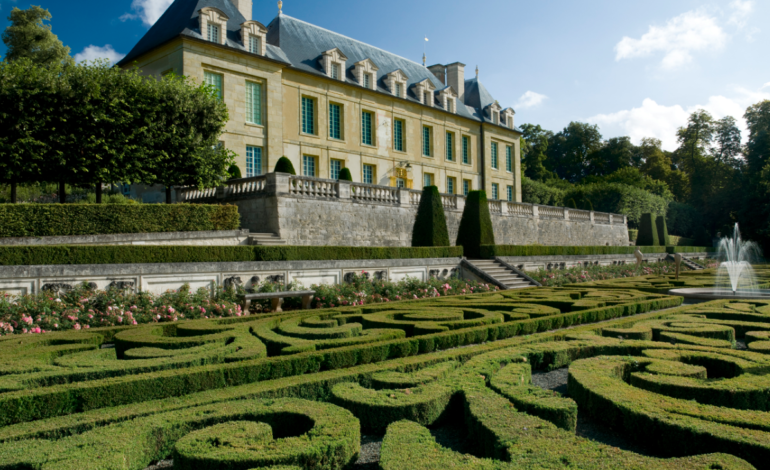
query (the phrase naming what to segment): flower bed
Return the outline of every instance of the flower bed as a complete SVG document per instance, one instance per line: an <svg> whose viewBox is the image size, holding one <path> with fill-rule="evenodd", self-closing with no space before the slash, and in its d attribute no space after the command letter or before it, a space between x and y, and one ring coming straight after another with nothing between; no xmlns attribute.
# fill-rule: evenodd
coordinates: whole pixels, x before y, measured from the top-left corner
<svg viewBox="0 0 770 470"><path fill-rule="evenodd" d="M675 270L674 264L669 262L659 262L646 264L638 268L634 265L619 265L601 266L575 267L557 271L541 269L531 276L540 282L543 286L556 287L560 287L568 284L598 281L621 278L629 278L641 276L673 274ZM687 270L683 265L681 270Z"/></svg>

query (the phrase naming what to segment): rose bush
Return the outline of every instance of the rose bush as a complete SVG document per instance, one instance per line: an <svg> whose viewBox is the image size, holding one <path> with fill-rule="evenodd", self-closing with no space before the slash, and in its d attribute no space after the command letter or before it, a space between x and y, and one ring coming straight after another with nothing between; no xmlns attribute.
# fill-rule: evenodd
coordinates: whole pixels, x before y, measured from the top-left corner
<svg viewBox="0 0 770 470"><path fill-rule="evenodd" d="M575 267L562 270L549 270L541 269L536 272L532 277L540 282L543 286L554 287L560 287L566 284L597 281L610 279L634 277L650 275L656 275L673 274L675 271L675 264L668 262L653 263L645 264L638 268L634 265L622 265ZM688 270L683 265L682 270Z"/></svg>

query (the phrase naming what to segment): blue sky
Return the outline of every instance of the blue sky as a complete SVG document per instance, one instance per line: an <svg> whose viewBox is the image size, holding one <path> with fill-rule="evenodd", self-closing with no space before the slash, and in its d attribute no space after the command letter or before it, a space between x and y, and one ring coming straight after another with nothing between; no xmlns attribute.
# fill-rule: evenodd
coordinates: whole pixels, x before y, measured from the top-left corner
<svg viewBox="0 0 770 470"><path fill-rule="evenodd" d="M770 97L770 63L767 59L770 29L770 2L759 0L650 0L640 1L596 0L580 2L569 0L529 1L496 0L492 1L423 0L417 9L414 1L392 0L386 9L382 2L285 0L283 12L419 62L427 45L428 64L465 62L468 77L478 64L481 80L503 106L516 108L516 123L535 123L557 132L573 120L598 123L605 137L630 135L635 142L646 136L662 138L666 149L676 148L675 129L684 124L690 111L703 107L717 117L728 115L740 118L748 105ZM78 59L105 56L116 59L127 53L173 0L0 0L1 28L5 28L11 8L39 4L51 11L53 30ZM254 0L254 19L268 24L277 13L276 1Z"/></svg>

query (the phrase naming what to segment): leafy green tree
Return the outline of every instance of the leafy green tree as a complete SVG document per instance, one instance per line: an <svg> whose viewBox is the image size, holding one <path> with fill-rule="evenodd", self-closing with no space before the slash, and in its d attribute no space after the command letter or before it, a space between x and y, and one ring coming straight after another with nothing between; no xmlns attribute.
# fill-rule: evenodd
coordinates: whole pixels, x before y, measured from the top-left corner
<svg viewBox="0 0 770 470"><path fill-rule="evenodd" d="M674 196L667 186L666 182L654 179L642 173L638 168L632 167L625 167L611 174L602 177L590 176L582 180L580 184L605 183L618 183L643 189L651 193L669 200L673 200Z"/></svg>
<svg viewBox="0 0 770 470"><path fill-rule="evenodd" d="M713 123L713 118L706 110L699 110L692 113L688 120L688 125L685 127L680 127L677 133L678 141L680 146L675 153L674 163L680 168L691 174L696 172L698 166L709 152L714 134Z"/></svg>
<svg viewBox="0 0 770 470"><path fill-rule="evenodd" d="M741 132L737 125L736 119L731 116L726 117L714 123L714 145L711 151L713 157L717 162L725 164L735 168L741 165L739 158L742 154L741 137Z"/></svg>
<svg viewBox="0 0 770 470"><path fill-rule="evenodd" d="M8 19L11 23L3 33L2 38L7 47L6 61L12 61L24 58L31 60L33 63L45 65L67 63L73 63L73 59L69 56L70 48L65 46L52 31L51 26L44 23L52 18L47 9L32 5L28 10L22 10L14 7Z"/></svg>
<svg viewBox="0 0 770 470"><path fill-rule="evenodd" d="M611 138L602 144L601 147L589 155L587 174L599 176L608 175L626 167L634 166L638 166L640 158L637 148L631 141L629 136Z"/></svg>
<svg viewBox="0 0 770 470"><path fill-rule="evenodd" d="M549 139L547 154L548 158L546 164L549 170L554 171L559 177L574 183L580 180L589 174L590 162L589 156L601 148L602 144L602 138L598 125L576 122L571 122L567 127Z"/></svg>
<svg viewBox="0 0 770 470"><path fill-rule="evenodd" d="M749 136L745 153L747 169L746 187L744 189L747 195L741 213L741 221L749 234L762 243L766 254L770 252L770 100L766 100L749 107L744 116L748 124Z"/></svg>
<svg viewBox="0 0 770 470"><path fill-rule="evenodd" d="M547 169L545 164L547 157L548 141L554 134L550 131L542 129L540 125L524 124L520 126L523 133L521 140L522 165L525 176L535 181L543 181L553 176L552 173Z"/></svg>

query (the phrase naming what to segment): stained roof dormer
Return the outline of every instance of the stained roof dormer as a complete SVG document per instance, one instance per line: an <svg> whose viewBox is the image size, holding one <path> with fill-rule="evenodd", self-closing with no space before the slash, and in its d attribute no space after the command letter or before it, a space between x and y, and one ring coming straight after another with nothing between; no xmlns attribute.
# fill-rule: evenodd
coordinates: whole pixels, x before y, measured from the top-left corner
<svg viewBox="0 0 770 470"><path fill-rule="evenodd" d="M500 124L500 113L502 108L496 100L492 103L485 107L484 112L485 116L494 124Z"/></svg>
<svg viewBox="0 0 770 470"><path fill-rule="evenodd" d="M266 54L266 42L267 28L259 22L255 21L245 21L241 26L241 37L244 47L251 53L263 56Z"/></svg>
<svg viewBox="0 0 770 470"><path fill-rule="evenodd" d="M371 59L367 58L355 63L353 67L353 73L360 86L370 89L375 90L377 89L377 72L379 68Z"/></svg>
<svg viewBox="0 0 770 470"><path fill-rule="evenodd" d="M416 97L424 104L430 107L434 107L434 92L436 89L435 85L433 84L431 80L427 78L423 80L414 84L413 89Z"/></svg>
<svg viewBox="0 0 770 470"><path fill-rule="evenodd" d="M322 53L320 60L322 69L328 77L337 80L345 81L345 71L346 69L345 64L348 59L341 51L339 48L333 48Z"/></svg>
<svg viewBox="0 0 770 470"><path fill-rule="evenodd" d="M502 125L510 129L514 129L514 119L515 113L514 109L509 107L501 111Z"/></svg>
<svg viewBox="0 0 770 470"><path fill-rule="evenodd" d="M451 113L457 113L457 100L458 96L452 87L448 86L438 91L438 99L443 109Z"/></svg>
<svg viewBox="0 0 770 470"><path fill-rule="evenodd" d="M229 18L226 14L217 8L210 7L206 7L199 10L199 23L201 36L208 41L223 45L227 42L227 22Z"/></svg>
<svg viewBox="0 0 770 470"><path fill-rule="evenodd" d="M385 82L388 88L394 96L401 98L406 98L407 82L409 78L401 69L399 69L390 73L385 76Z"/></svg>

